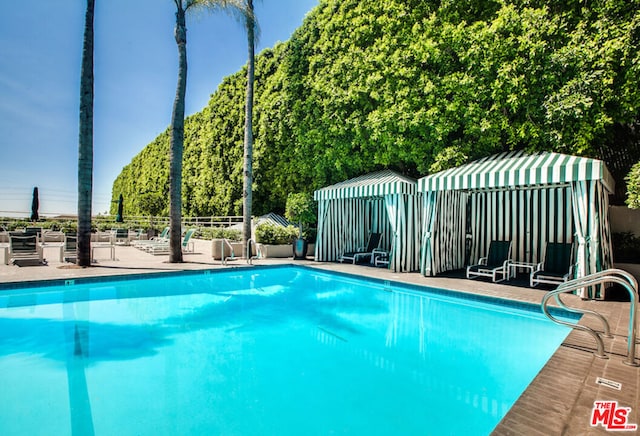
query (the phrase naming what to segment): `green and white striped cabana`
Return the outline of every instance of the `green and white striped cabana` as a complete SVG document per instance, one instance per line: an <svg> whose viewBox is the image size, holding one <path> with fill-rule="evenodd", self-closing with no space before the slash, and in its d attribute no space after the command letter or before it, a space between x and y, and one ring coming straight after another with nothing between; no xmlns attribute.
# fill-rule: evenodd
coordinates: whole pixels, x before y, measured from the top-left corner
<svg viewBox="0 0 640 436"><path fill-rule="evenodd" d="M344 253L366 246L370 232L382 233L381 247L390 253L390 269L397 271L418 271L420 258L419 233L421 229L420 218L420 200L416 190L416 181L390 170L384 170L365 175L319 189L314 194L314 199L318 201L318 229L315 256L316 261L335 261Z"/></svg>
<svg viewBox="0 0 640 436"><path fill-rule="evenodd" d="M598 160L547 152L532 155L519 151L494 155L468 164L421 178L418 182L418 191L423 194L423 220L420 270L425 277L445 271L462 268L468 263L473 263L486 254L491 240L513 240L512 258L517 262L540 262L547 242L576 242L576 277L582 276L608 268L612 265L610 229L608 215L608 195L613 192L614 182L604 163Z"/></svg>

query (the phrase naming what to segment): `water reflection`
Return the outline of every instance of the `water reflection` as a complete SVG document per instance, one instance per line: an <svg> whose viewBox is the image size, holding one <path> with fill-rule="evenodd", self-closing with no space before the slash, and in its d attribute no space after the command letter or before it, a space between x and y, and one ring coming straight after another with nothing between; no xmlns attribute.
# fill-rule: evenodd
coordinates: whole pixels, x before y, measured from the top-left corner
<svg viewBox="0 0 640 436"><path fill-rule="evenodd" d="M85 371L89 347L90 322L76 322L76 305L79 311L88 311L89 307L87 303L63 304L63 316L65 320L66 352L66 365L68 386L71 428L73 436L94 436L93 418Z"/></svg>

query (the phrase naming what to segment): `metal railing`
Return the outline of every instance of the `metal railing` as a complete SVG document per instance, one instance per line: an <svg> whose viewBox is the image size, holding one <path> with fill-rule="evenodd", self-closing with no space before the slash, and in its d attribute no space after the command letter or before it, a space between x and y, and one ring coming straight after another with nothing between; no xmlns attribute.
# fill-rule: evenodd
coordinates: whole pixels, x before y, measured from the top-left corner
<svg viewBox="0 0 640 436"><path fill-rule="evenodd" d="M247 240L247 244L246 259L248 264L252 264L253 259L259 259L260 257L260 253L254 239L251 238ZM252 255L252 246L256 246L256 256Z"/></svg>
<svg viewBox="0 0 640 436"><path fill-rule="evenodd" d="M601 358L607 358L604 349L604 344L599 332L589 327L560 320L549 313L548 305L549 299L554 298L560 307L574 313L580 313L595 316L603 323L603 336L611 337L609 325L605 317L599 313L590 310L566 306L559 295L587 287L610 283L616 283L621 285L628 291L630 298L630 311L627 341L627 358L623 363L632 366L640 366L635 359L637 305L638 297L638 284L635 278L626 271L618 269L609 269L572 280L559 285L556 289L549 292L544 296L541 303L542 311L551 321L588 333L596 340L597 348L595 356Z"/></svg>
<svg viewBox="0 0 640 436"><path fill-rule="evenodd" d="M182 225L186 227L213 227L226 228L243 223L243 216L218 216L196 217L186 217L182 216ZM169 224L169 216L143 216L125 215L124 222L117 225L122 225L132 228L141 228L162 227ZM77 216L73 215L47 214L41 214L41 218L38 222L64 223L77 221ZM3 216L0 211L0 226L6 227L17 224L23 225L28 225L32 222L26 217L19 217ZM98 227L102 223L115 224L116 215L94 215L91 222ZM5 212L6 215L11 212Z"/></svg>
<svg viewBox="0 0 640 436"><path fill-rule="evenodd" d="M221 261L222 265L227 265L227 261L230 259L235 259L235 257L233 247L229 241L229 240L222 238L221 240L220 238L221 248ZM225 256L225 246L227 246L230 250L230 256Z"/></svg>

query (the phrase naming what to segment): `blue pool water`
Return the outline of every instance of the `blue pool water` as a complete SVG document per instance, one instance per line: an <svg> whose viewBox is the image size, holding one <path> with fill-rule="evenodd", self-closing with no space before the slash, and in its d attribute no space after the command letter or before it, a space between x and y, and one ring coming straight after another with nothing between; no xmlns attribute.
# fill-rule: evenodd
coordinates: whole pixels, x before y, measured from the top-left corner
<svg viewBox="0 0 640 436"><path fill-rule="evenodd" d="M541 317L538 308L456 297L455 293L337 275L299 267L277 267L163 275L157 278L131 277L125 280L72 282L62 285L0 291L0 435L264 435L424 435L453 434L478 435L489 434L569 332Z"/></svg>

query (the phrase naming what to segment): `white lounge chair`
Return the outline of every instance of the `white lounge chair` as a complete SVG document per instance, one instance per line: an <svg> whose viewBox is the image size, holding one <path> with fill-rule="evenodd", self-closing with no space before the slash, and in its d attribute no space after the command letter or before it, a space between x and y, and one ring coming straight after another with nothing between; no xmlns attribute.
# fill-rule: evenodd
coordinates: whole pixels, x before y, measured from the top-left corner
<svg viewBox="0 0 640 436"><path fill-rule="evenodd" d="M569 280L573 277L573 244L569 243L547 243L546 245L544 261L537 264L535 269L530 273L530 286L533 287L540 283L551 284L560 284Z"/></svg>
<svg viewBox="0 0 640 436"><path fill-rule="evenodd" d="M381 233L371 233L369 237L368 243L366 247L359 247L356 251L344 253L340 258L340 262L350 261L355 264L363 260L367 260L371 263L373 263L372 257L374 252L378 247L381 241L382 237Z"/></svg>
<svg viewBox="0 0 640 436"><path fill-rule="evenodd" d="M490 244L487 256L480 259L478 264L468 266L466 270L466 276L468 279L482 276L491 278L493 282L501 281L510 278L510 269L509 265L511 260L510 254L512 245L512 241L501 241L493 240ZM502 277L498 280L498 276Z"/></svg>
<svg viewBox="0 0 640 436"><path fill-rule="evenodd" d="M170 253L170 244L168 240L165 242L151 245L147 247L147 251L153 255L166 254ZM193 235L196 231L196 229L188 229L183 237L181 245L182 247L182 251L186 253L193 252L194 250L194 243L190 240Z"/></svg>

